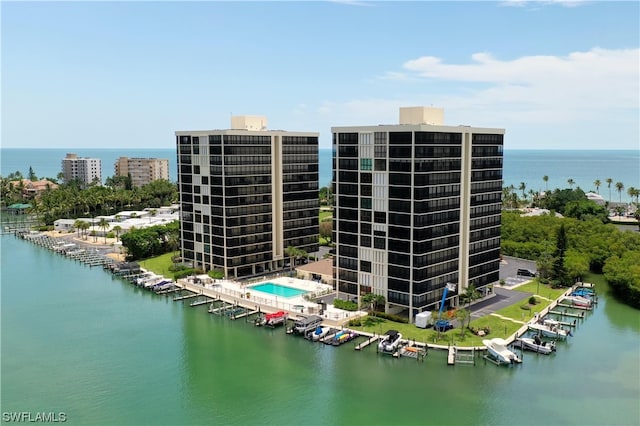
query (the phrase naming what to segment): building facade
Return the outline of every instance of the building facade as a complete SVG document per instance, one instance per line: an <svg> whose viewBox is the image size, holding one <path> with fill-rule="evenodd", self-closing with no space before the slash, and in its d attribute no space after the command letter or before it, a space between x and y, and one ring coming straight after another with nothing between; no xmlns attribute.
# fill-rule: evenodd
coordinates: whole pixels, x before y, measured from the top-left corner
<svg viewBox="0 0 640 426"><path fill-rule="evenodd" d="M147 158L137 158L119 157L116 161L114 166L115 176L130 176L132 186L139 187L146 185L153 181L161 179L169 180L169 159Z"/></svg>
<svg viewBox="0 0 640 426"><path fill-rule="evenodd" d="M232 129L204 131L176 131L178 175L181 209L181 225L182 256L205 270L220 269L229 278L241 278L282 270L296 259L290 257L291 247L311 253L318 251L318 218L319 214L318 183L318 133L294 132L266 129L266 118L251 116L232 117Z"/></svg>
<svg viewBox="0 0 640 426"><path fill-rule="evenodd" d="M503 141L504 129L489 129L464 126L444 126L442 108L400 108L400 124L350 127L333 127L334 235L338 291L354 298L370 292L385 296L388 312L407 314L410 320L419 312L438 309L447 283L456 284L456 292L449 292L446 304L455 306L458 296L472 284L481 291L499 279Z"/></svg>
<svg viewBox="0 0 640 426"><path fill-rule="evenodd" d="M96 158L78 157L77 154L72 153L68 153L62 161L62 170L64 182L68 183L76 179L84 186L95 183L102 184L101 165L101 160Z"/></svg>

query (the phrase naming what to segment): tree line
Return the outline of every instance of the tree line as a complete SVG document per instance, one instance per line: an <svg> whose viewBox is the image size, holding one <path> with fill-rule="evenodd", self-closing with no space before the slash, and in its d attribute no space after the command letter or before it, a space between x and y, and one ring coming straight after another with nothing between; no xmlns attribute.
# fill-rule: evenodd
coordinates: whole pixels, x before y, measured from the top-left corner
<svg viewBox="0 0 640 426"><path fill-rule="evenodd" d="M504 211L502 215L502 232L501 251L503 255L513 256L536 261L538 272L541 279L560 285L567 285L582 278L587 272L603 273L615 294L626 303L640 310L640 234L632 231L622 231L612 224L606 224L594 217L583 220L546 215L525 217L516 211Z"/></svg>

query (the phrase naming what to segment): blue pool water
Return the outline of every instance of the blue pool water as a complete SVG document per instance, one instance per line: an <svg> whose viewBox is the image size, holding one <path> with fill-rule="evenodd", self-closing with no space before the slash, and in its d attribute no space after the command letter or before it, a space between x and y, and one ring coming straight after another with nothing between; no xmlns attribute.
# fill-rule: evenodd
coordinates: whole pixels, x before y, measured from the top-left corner
<svg viewBox="0 0 640 426"><path fill-rule="evenodd" d="M306 290L302 290L277 284L271 283L264 283L249 287L253 290L259 291L270 294L283 297L288 298L301 295L308 292Z"/></svg>

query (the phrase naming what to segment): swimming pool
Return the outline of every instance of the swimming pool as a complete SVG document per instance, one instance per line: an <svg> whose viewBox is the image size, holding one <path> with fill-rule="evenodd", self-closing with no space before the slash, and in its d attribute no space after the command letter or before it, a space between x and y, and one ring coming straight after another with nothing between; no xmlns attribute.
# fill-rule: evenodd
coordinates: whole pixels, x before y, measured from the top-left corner
<svg viewBox="0 0 640 426"><path fill-rule="evenodd" d="M307 293L307 291L277 284L268 282L267 283L259 284L254 286L248 287L252 290L258 291L282 297L289 298Z"/></svg>

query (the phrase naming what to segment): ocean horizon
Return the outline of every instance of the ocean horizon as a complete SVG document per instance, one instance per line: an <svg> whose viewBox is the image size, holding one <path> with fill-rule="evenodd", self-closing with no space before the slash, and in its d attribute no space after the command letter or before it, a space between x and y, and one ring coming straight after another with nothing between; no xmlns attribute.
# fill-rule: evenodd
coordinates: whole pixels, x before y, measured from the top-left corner
<svg viewBox="0 0 640 426"><path fill-rule="evenodd" d="M640 188L640 150L624 150L518 149L504 149L503 186L513 185L517 189L523 181L526 187L525 191L542 191L569 187L568 180L572 179L578 187L586 192L591 191L599 192L606 200L627 202L631 201L626 190L630 187ZM38 177L56 177L61 170L61 162L67 153L75 153L81 157L98 158L102 160L102 180L114 175L114 163L119 156L169 159L170 181L177 182L176 155L175 148L146 149L142 148L95 148L87 149L65 148L34 149L28 148L4 148L0 148L0 175L5 177L10 173L19 171L26 177L30 166ZM319 148L319 187L330 185L332 178L332 148ZM624 186L622 193L616 192L615 182L622 182ZM602 183L598 191L594 184L597 179ZM613 181L610 189L605 181L610 177ZM548 176L548 182L544 182L543 176Z"/></svg>

